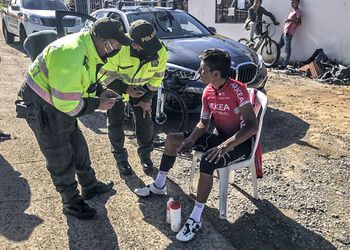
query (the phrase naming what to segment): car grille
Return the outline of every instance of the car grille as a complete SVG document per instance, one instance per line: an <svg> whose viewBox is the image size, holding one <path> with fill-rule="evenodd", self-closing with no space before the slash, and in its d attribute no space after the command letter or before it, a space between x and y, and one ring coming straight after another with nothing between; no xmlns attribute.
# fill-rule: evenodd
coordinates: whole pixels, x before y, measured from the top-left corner
<svg viewBox="0 0 350 250"><path fill-rule="evenodd" d="M51 27L56 27L56 19L50 18L41 18L41 20L44 26ZM63 19L62 21L63 27L73 27L75 24L75 19L70 19L66 18L68 19Z"/></svg>
<svg viewBox="0 0 350 250"><path fill-rule="evenodd" d="M246 63L244 63L237 65L237 66L233 72L231 73L231 77L239 81L244 83L248 83L252 81L255 77L257 72L257 68L255 64L250 62Z"/></svg>

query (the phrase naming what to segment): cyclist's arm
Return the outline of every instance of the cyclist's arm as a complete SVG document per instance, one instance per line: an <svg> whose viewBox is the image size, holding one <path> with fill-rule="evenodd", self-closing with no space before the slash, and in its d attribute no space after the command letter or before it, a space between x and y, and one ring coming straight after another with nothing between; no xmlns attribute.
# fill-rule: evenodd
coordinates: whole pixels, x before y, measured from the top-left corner
<svg viewBox="0 0 350 250"><path fill-rule="evenodd" d="M268 11L264 8L260 7L262 8L262 13L267 16L271 19L273 23L277 23L276 19L272 13Z"/></svg>
<svg viewBox="0 0 350 250"><path fill-rule="evenodd" d="M205 89L202 96L202 108L200 118L200 120L193 131L189 137L194 141L192 142L194 142L207 132L207 131L209 127L211 115L211 111L208 104L206 96L206 89Z"/></svg>
<svg viewBox="0 0 350 250"><path fill-rule="evenodd" d="M204 119L202 117L200 121L199 121L189 137L190 137L193 142L195 142L197 140L207 132L209 127L210 121L210 119Z"/></svg>

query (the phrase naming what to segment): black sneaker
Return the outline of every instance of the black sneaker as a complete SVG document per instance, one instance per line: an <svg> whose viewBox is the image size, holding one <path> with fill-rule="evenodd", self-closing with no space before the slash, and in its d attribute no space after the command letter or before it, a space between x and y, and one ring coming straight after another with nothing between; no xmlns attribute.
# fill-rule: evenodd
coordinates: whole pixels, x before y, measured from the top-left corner
<svg viewBox="0 0 350 250"><path fill-rule="evenodd" d="M82 200L77 203L73 205L68 206L64 205L63 210L63 214L68 215L70 215L82 220L90 220L94 218L96 214L96 210L93 208L89 207L89 205Z"/></svg>
<svg viewBox="0 0 350 250"><path fill-rule="evenodd" d="M104 182L98 181L95 185L90 188L82 188L82 197L85 201L86 200L93 198L96 195L105 193L110 191L111 190L112 190L114 184L112 181L108 181Z"/></svg>
<svg viewBox="0 0 350 250"><path fill-rule="evenodd" d="M133 173L133 171L128 161L122 161L124 162L117 163L117 168L119 169L119 173L122 175L132 175Z"/></svg>
<svg viewBox="0 0 350 250"><path fill-rule="evenodd" d="M151 159L147 159L145 160L141 160L141 162L140 162L143 168L144 172L149 172L153 170L153 163Z"/></svg>

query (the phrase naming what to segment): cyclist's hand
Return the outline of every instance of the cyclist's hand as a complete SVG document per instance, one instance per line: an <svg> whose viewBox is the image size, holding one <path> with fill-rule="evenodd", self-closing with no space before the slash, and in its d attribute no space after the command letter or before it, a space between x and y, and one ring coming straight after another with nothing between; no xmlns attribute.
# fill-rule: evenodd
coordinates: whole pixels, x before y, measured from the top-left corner
<svg viewBox="0 0 350 250"><path fill-rule="evenodd" d="M115 98L110 98L100 97L99 100L100 100L100 104L98 108L100 110L107 110L113 107L115 103L117 100L117 98L113 97Z"/></svg>
<svg viewBox="0 0 350 250"><path fill-rule="evenodd" d="M141 107L141 108L143 111L143 118L145 118L147 113L151 116L152 110L151 105L151 101L146 102L142 101L141 101L134 106L136 107Z"/></svg>
<svg viewBox="0 0 350 250"><path fill-rule="evenodd" d="M227 144L223 143L216 147L209 149L205 154L205 160L210 162L214 162L214 164L217 164L222 157L229 151L229 147Z"/></svg>
<svg viewBox="0 0 350 250"><path fill-rule="evenodd" d="M137 88L137 86L131 86L133 85L129 86L128 86L126 90L126 93L132 97L137 98L138 98L144 95L145 93L145 92Z"/></svg>
<svg viewBox="0 0 350 250"><path fill-rule="evenodd" d="M275 23L274 21L274 25L279 25L280 23L276 21Z"/></svg>

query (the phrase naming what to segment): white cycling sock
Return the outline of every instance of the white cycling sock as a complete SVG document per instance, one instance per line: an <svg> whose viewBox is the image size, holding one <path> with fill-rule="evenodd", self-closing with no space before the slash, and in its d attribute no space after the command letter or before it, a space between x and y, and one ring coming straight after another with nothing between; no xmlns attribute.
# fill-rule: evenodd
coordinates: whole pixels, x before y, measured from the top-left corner
<svg viewBox="0 0 350 250"><path fill-rule="evenodd" d="M195 200L195 205L191 214L190 217L191 218L197 222L198 224L201 220L201 216L205 206L205 203L200 203L196 201Z"/></svg>
<svg viewBox="0 0 350 250"><path fill-rule="evenodd" d="M159 171L155 181L154 183L157 188L162 189L165 185L165 184L167 177L167 172L161 171Z"/></svg>

